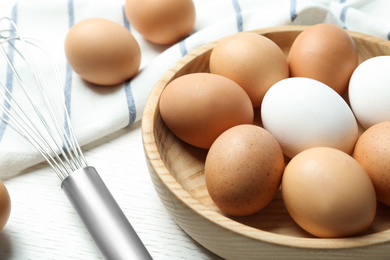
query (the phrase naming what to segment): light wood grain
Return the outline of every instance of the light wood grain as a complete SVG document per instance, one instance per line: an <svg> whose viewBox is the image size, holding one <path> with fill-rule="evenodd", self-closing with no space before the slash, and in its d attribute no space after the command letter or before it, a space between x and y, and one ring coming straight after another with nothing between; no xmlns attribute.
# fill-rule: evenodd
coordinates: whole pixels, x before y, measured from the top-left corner
<svg viewBox="0 0 390 260"><path fill-rule="evenodd" d="M177 139L165 126L160 116L158 106L159 97L167 84L174 79L184 74L196 72L208 72L208 64L211 51L217 42L212 42L188 54L167 71L156 85L151 93L145 108L142 125L143 143L151 178L158 195L172 217L185 232L205 247L222 257L229 259L339 259L390 259L390 207L379 204L377 215L372 226L366 233L352 238L334 239L321 239L313 237L301 229L292 221L284 207L280 192L275 198L270 205L257 214L251 216L233 218L225 215L214 205L209 196L206 187L203 173L204 163L207 151L193 147ZM390 43L381 39L355 32L349 32L359 49L359 61L361 62L371 57L390 53ZM293 41L306 26L284 26L253 31L269 38L278 44L287 56Z"/></svg>

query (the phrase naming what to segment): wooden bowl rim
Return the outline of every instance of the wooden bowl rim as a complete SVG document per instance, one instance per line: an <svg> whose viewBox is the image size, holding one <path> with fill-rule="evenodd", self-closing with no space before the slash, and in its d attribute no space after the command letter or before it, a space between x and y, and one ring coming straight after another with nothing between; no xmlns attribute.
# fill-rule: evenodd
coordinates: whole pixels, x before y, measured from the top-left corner
<svg viewBox="0 0 390 260"><path fill-rule="evenodd" d="M142 122L142 135L146 157L157 176L166 187L176 198L193 211L208 221L241 236L245 236L260 241L285 246L302 248L323 249L341 249L361 247L386 243L390 243L390 229L370 234L359 236L344 238L305 238L273 233L245 225L229 218L207 207L195 198L181 186L168 170L160 154L151 154L152 146L157 150L154 129L156 117L159 117L158 101L161 94L166 85L170 82L172 77L189 62L195 59L199 56L211 50L219 40L205 44L192 51L178 61L169 69L163 74L152 90L145 106ZM287 26L281 26L265 28L251 31L262 35L273 33L288 32L300 32L310 26L299 26L289 25ZM378 45L382 45L390 47L390 42L371 35L353 31L345 30L351 35L353 39L361 39L367 41L371 41Z"/></svg>

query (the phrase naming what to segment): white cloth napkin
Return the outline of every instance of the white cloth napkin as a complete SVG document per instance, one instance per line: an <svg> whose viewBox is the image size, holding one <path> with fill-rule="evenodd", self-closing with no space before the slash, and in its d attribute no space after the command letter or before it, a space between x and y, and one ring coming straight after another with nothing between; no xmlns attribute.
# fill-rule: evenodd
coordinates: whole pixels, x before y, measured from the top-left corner
<svg viewBox="0 0 390 260"><path fill-rule="evenodd" d="M237 32L282 25L310 25L320 23L332 23L344 28L370 34L388 40L390 39L390 1L386 0L263 0L194 0L196 8L196 24L190 36L176 44L169 46L161 46L147 42L128 22L124 14L124 0L18 0L8 0L0 2L0 17L7 16L15 20L23 35L38 39L48 45L54 55L67 91L73 125L77 133L79 142L83 145L91 142L140 120L149 93L164 72L185 54L206 43ZM69 29L73 24L90 17L102 17L116 22L128 28L133 34L141 47L142 57L140 71L132 80L114 88L103 87L85 83L68 67L64 53L64 40ZM44 160L34 148L3 124L0 124L0 179L9 178ZM0 71L0 78L4 78L5 71Z"/></svg>

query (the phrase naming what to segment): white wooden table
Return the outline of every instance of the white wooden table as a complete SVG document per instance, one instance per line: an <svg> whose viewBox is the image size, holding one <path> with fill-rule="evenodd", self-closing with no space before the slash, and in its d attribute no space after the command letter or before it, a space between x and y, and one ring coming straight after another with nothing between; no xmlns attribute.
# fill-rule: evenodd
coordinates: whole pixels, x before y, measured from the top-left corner
<svg viewBox="0 0 390 260"><path fill-rule="evenodd" d="M90 165L95 167L125 213L132 225L154 259L220 259L188 236L174 221L169 215L158 197L150 179L144 156L141 133L141 122L104 138L83 148L86 157ZM60 181L50 167L45 164L41 164L27 170L22 174L4 182L10 194L12 202L11 216L5 228L0 234L0 259L5 260L34 259L101 259L84 227L73 208L60 187Z"/></svg>

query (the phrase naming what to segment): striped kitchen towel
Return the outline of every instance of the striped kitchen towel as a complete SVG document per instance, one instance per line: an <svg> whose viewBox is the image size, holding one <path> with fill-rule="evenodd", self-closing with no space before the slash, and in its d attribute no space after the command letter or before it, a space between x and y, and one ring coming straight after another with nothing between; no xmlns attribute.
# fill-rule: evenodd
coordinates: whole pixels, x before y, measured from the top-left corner
<svg viewBox="0 0 390 260"><path fill-rule="evenodd" d="M194 0L197 15L195 26L189 37L171 46L160 46L146 41L129 23L124 14L124 0L9 0L0 2L0 17L7 16L15 21L23 35L38 39L46 44L53 53L63 81L66 97L74 127L80 143L84 145L127 126L141 119L145 103L152 88L165 71L184 55L203 44L237 32L282 25L310 25L318 23L331 23L350 30L358 31L386 39L390 38L390 1L384 0L210 0ZM100 17L112 20L124 26L133 33L141 48L142 56L140 71L134 78L119 86L109 88L86 83L79 78L68 65L64 53L64 40L68 31L75 23L90 17ZM0 122L0 179L11 178L26 168L43 161L38 152L18 136L9 127ZM0 71L0 78L5 78L6 71Z"/></svg>

